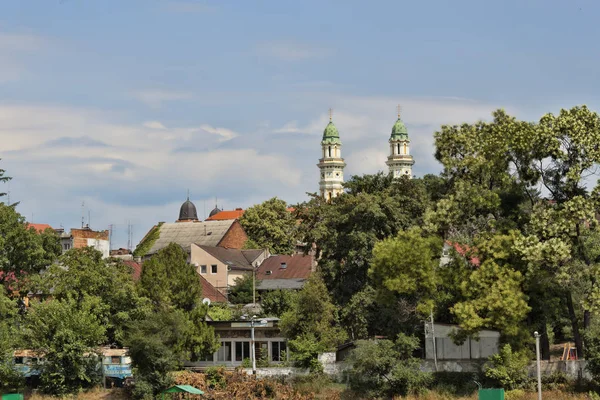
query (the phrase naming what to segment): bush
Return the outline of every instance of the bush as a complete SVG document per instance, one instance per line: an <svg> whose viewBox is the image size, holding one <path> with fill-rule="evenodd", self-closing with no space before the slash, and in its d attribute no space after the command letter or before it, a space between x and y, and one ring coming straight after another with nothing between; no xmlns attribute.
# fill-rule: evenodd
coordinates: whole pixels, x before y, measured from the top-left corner
<svg viewBox="0 0 600 400"><path fill-rule="evenodd" d="M205 371L206 379L209 388L216 389L222 389L226 387L225 368L223 367L210 367Z"/></svg>
<svg viewBox="0 0 600 400"><path fill-rule="evenodd" d="M368 341L364 340L356 341L356 347L348 357L348 361L351 367L348 373L351 389L357 393L370 398L384 396L391 397L397 395L405 396L410 393L420 394L432 382L432 375L421 371L419 367L421 361L411 356L412 352L418 345L418 339L400 334L395 343L389 340Z"/></svg>
<svg viewBox="0 0 600 400"><path fill-rule="evenodd" d="M523 388L526 384L528 380L528 373L527 368L530 361L529 352L525 351L513 352L510 344L505 344L501 349L499 353L491 356L484 367L484 375L494 383L508 390Z"/></svg>

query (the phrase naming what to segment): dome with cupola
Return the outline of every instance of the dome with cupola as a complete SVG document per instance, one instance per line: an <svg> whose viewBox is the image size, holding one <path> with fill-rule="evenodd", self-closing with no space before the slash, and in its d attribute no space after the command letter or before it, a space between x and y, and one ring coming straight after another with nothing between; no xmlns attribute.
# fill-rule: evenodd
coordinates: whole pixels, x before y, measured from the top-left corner
<svg viewBox="0 0 600 400"><path fill-rule="evenodd" d="M399 117L393 127L391 132L390 141L399 140L408 140L408 132L406 127L403 121Z"/></svg>
<svg viewBox="0 0 600 400"><path fill-rule="evenodd" d="M179 217L178 221L198 221L197 212L195 205L190 201L188 196L187 200L182 204L182 205L180 209Z"/></svg>
<svg viewBox="0 0 600 400"><path fill-rule="evenodd" d="M340 139L338 130L331 120L330 120L323 133L322 143L325 144L341 144L341 140Z"/></svg>

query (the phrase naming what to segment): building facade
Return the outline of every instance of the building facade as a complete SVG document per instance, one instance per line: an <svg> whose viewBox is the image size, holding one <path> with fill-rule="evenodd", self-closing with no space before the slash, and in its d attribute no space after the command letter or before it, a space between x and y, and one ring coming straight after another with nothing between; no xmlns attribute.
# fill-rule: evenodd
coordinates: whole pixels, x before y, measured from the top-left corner
<svg viewBox="0 0 600 400"><path fill-rule="evenodd" d="M322 157L317 164L320 170L320 194L328 201L344 192L343 187L344 178L343 171L346 165L341 155L341 151L342 143L337 129L333 123L330 115L330 121L324 130L321 143L322 151Z"/></svg>
<svg viewBox="0 0 600 400"><path fill-rule="evenodd" d="M108 230L100 231L94 231L87 225L81 228L75 228L71 229L70 233L65 232L62 228L55 230L59 236L63 253L73 248L77 248L92 247L101 252L104 258L108 258L110 255L110 243L109 232Z"/></svg>

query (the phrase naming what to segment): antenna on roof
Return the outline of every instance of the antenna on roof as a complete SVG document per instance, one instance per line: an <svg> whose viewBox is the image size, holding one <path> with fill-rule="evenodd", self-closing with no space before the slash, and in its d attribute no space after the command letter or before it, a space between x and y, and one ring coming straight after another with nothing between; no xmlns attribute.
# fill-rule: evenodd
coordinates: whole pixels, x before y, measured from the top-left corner
<svg viewBox="0 0 600 400"><path fill-rule="evenodd" d="M83 200L82 202L82 206L81 204L82 210L81 227L82 228L84 228L84 217L85 209L84 211L85 204Z"/></svg>
<svg viewBox="0 0 600 400"><path fill-rule="evenodd" d="M329 108L329 119L331 123L332 121L332 116L333 112L332 108Z"/></svg>
<svg viewBox="0 0 600 400"><path fill-rule="evenodd" d="M187 200L189 201L190 196L190 192L188 187L187 192Z"/></svg>
<svg viewBox="0 0 600 400"><path fill-rule="evenodd" d="M113 224L109 224L109 253L112 248L113 229Z"/></svg>
<svg viewBox="0 0 600 400"><path fill-rule="evenodd" d="M91 210L88 209L88 227L92 226L91 225Z"/></svg>
<svg viewBox="0 0 600 400"><path fill-rule="evenodd" d="M207 219L206 214L206 199L204 199L204 220L205 220Z"/></svg>
<svg viewBox="0 0 600 400"><path fill-rule="evenodd" d="M397 107L397 111L398 119L400 119L401 115L401 107L398 103Z"/></svg>
<svg viewBox="0 0 600 400"><path fill-rule="evenodd" d="M131 250L131 245L132 247L131 240L131 230L132 230L130 221L128 219L128 242L127 246L128 250Z"/></svg>

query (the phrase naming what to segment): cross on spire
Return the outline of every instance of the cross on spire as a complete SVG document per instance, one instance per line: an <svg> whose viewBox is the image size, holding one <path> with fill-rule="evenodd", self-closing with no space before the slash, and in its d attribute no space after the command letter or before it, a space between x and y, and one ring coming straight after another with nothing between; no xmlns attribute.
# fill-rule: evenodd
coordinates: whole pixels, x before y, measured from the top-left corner
<svg viewBox="0 0 600 400"><path fill-rule="evenodd" d="M189 202L189 197L190 193L189 189L187 189L187 199Z"/></svg>
<svg viewBox="0 0 600 400"><path fill-rule="evenodd" d="M332 108L329 108L329 117L331 123L332 121L332 112L333 112Z"/></svg>
<svg viewBox="0 0 600 400"><path fill-rule="evenodd" d="M398 103L397 107L397 111L398 119L400 119L401 115L401 107Z"/></svg>

